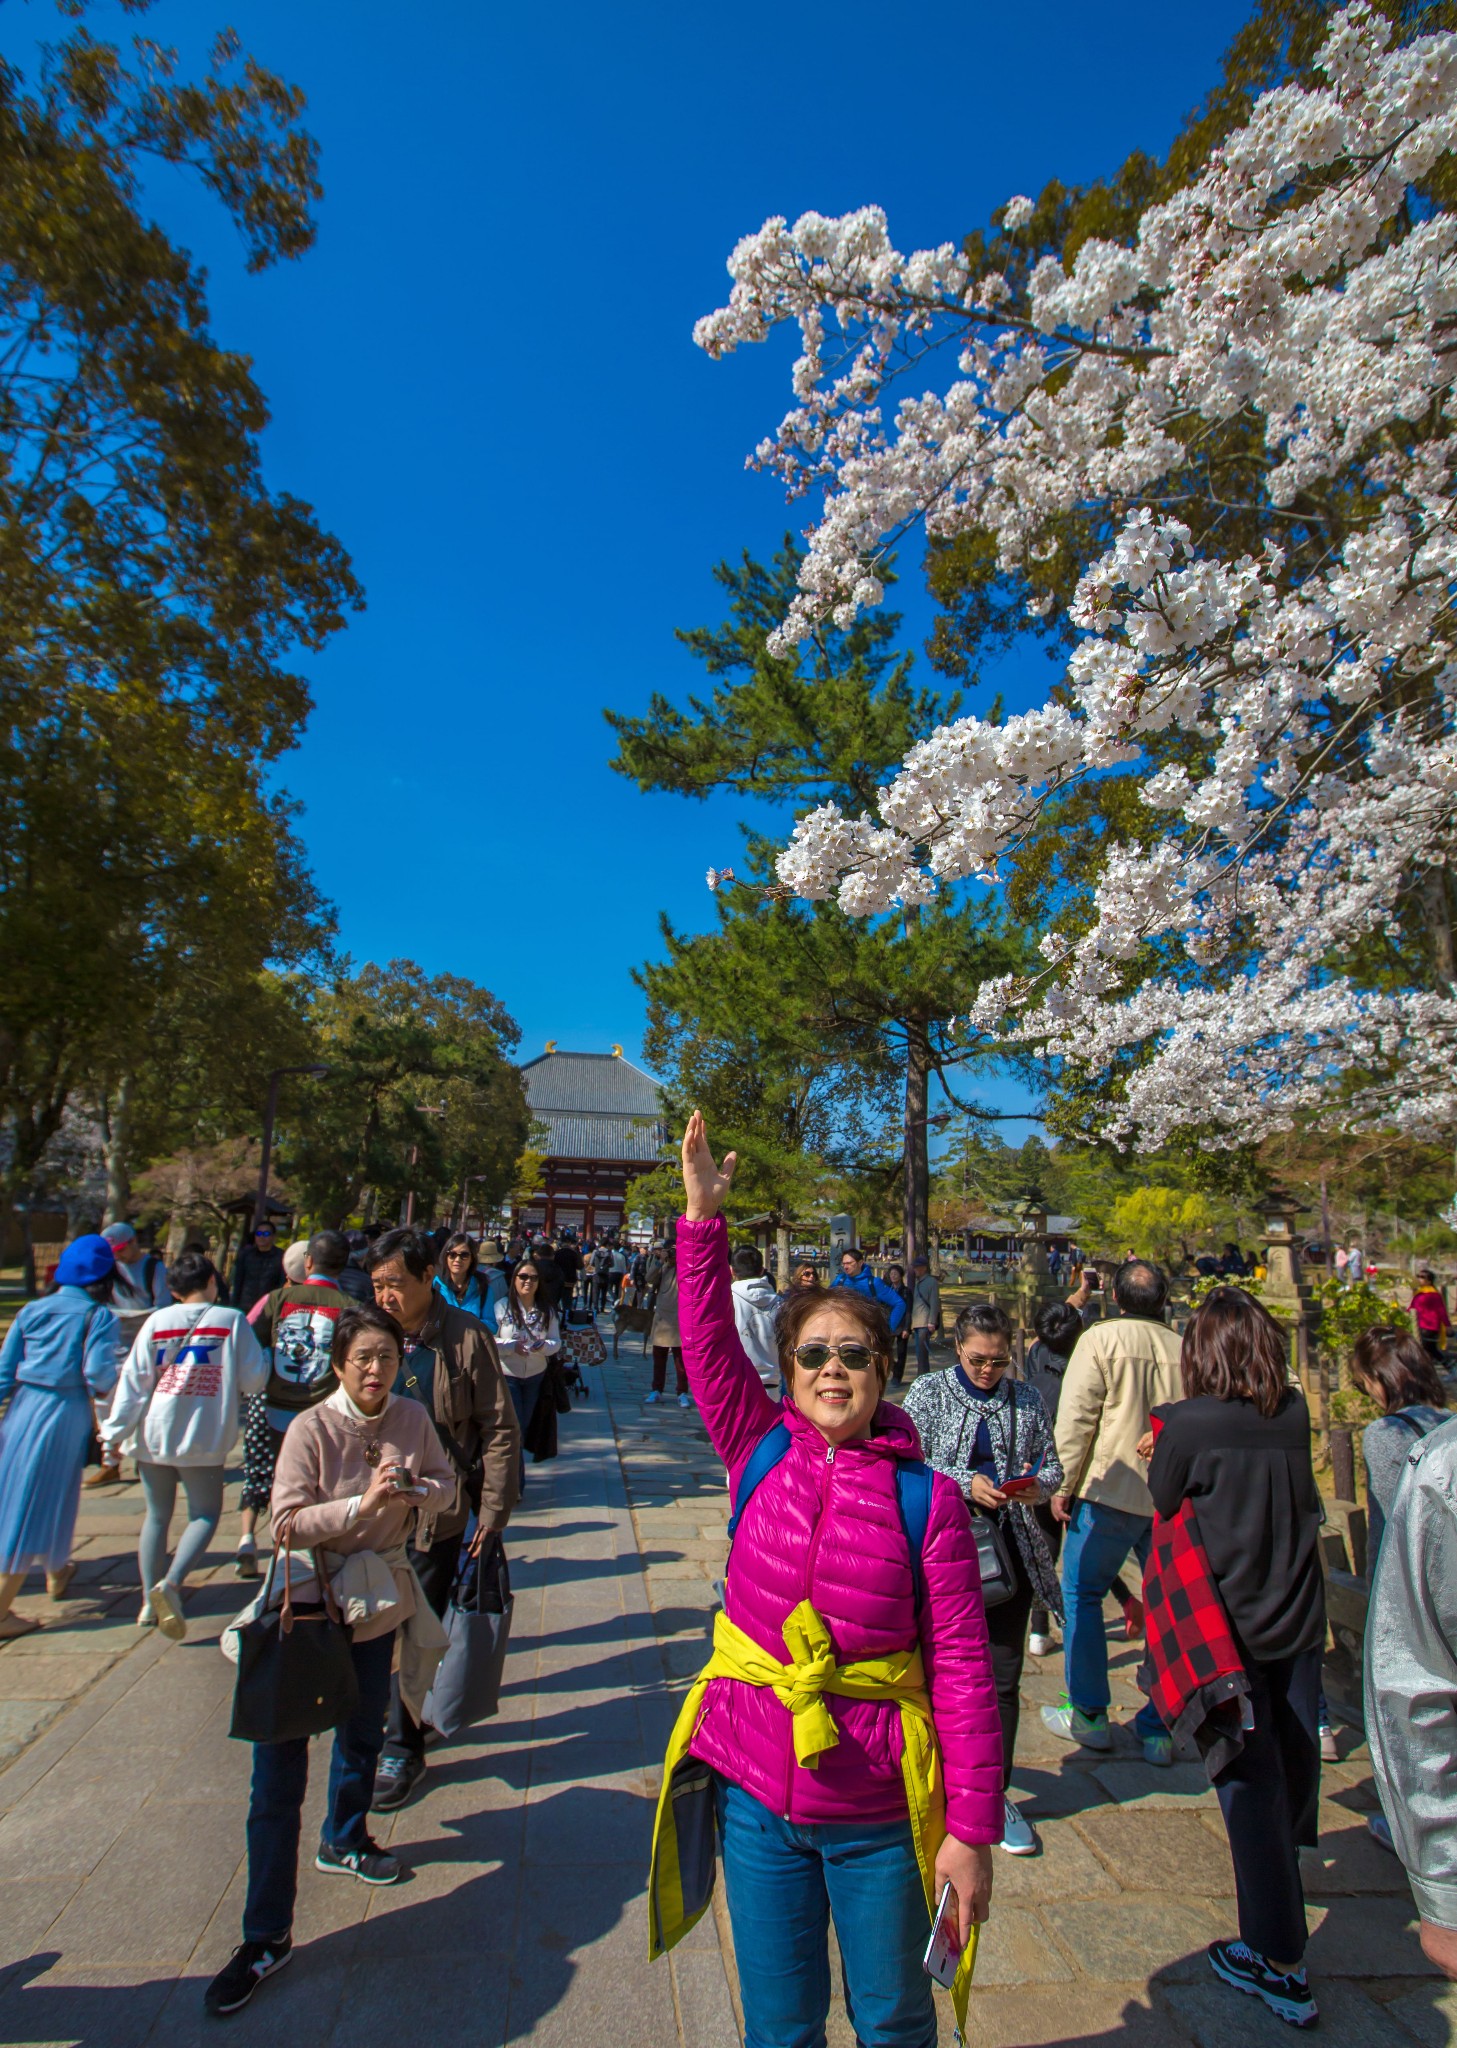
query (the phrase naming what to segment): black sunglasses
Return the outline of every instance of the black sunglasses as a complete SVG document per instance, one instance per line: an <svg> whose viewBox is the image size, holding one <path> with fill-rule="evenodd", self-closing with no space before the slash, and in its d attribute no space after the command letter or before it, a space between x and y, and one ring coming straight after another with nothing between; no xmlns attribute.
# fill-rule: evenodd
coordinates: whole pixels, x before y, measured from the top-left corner
<svg viewBox="0 0 1457 2048"><path fill-rule="evenodd" d="M796 1363L810 1373L818 1373L834 1355L846 1369L855 1372L867 1370L875 1364L878 1354L868 1346L853 1342L834 1345L816 1341L809 1341L797 1347L794 1353Z"/></svg>

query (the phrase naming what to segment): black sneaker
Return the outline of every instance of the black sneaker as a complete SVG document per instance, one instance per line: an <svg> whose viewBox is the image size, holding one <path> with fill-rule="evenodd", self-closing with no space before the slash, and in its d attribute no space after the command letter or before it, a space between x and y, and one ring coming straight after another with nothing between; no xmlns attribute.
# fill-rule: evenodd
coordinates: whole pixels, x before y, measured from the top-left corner
<svg viewBox="0 0 1457 2048"><path fill-rule="evenodd" d="M381 1886L395 1883L402 1874L402 1865L394 1855L367 1840L365 1848L358 1850L340 1850L321 1842L315 1861L315 1869L328 1874L347 1874L371 1885Z"/></svg>
<svg viewBox="0 0 1457 2048"><path fill-rule="evenodd" d="M292 1937L286 1935L273 1941L246 1941L235 1949L229 1962L210 1983L204 1994L204 2008L210 2015L223 2016L233 2013L248 2003L259 1984L284 1966L292 1956Z"/></svg>
<svg viewBox="0 0 1457 2048"><path fill-rule="evenodd" d="M1220 1941L1210 1945L1207 1952L1212 1969L1227 1984L1258 1997L1283 2021L1300 2028L1312 2027L1318 2019L1318 2008L1311 1994L1304 1968L1286 1975L1275 1971L1265 1958L1240 1941Z"/></svg>
<svg viewBox="0 0 1457 2048"><path fill-rule="evenodd" d="M408 1800L425 1773L426 1766L423 1757L409 1756L383 1756L377 1766L375 1788L370 1810L376 1812L390 1812L402 1807Z"/></svg>

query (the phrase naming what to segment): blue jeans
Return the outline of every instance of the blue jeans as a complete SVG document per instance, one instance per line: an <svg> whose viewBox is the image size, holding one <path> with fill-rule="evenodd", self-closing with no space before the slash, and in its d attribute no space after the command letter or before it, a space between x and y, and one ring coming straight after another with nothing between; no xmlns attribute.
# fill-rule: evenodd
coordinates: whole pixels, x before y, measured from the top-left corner
<svg viewBox="0 0 1457 2048"><path fill-rule="evenodd" d="M832 1912L844 1966L846 2002L854 2035L861 2048L934 2048L937 2032L930 1980L921 1967L930 1928L909 1820L878 1824L852 1822L791 1825L740 1788L719 1779L718 1812L726 1893L739 1969L747 2048L824 2048L831 1990L827 1927Z"/></svg>
<svg viewBox="0 0 1457 2048"><path fill-rule="evenodd" d="M1062 1548L1062 1574L1065 1608L1065 1670L1068 1699L1086 1715L1105 1714L1110 1702L1107 1641L1103 1604L1130 1551L1143 1569L1151 1547L1152 1518L1081 1499L1076 1502ZM1134 1727L1140 1737L1164 1733L1163 1721L1150 1701L1135 1716Z"/></svg>
<svg viewBox="0 0 1457 2048"><path fill-rule="evenodd" d="M242 1929L244 1941L266 1941L291 1931L296 1896L301 1813L307 1786L309 1742L307 1738L255 1746L247 1830L248 1882ZM327 1804L320 1844L344 1851L362 1850L368 1842L367 1818L374 1791L376 1767L384 1742L395 1637L393 1632L350 1648L359 1684L359 1704L351 1719L334 1731Z"/></svg>

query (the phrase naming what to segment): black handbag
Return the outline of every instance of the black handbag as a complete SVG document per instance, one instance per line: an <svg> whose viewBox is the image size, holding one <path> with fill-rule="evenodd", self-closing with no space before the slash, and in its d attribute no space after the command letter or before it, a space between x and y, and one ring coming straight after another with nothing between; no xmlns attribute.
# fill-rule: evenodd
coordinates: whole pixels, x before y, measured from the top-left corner
<svg viewBox="0 0 1457 2048"><path fill-rule="evenodd" d="M983 1605L988 1609L1009 1600L1017 1590L1017 1579L1007 1541L997 1516L973 1507L971 1517L979 1564Z"/></svg>
<svg viewBox="0 0 1457 2048"><path fill-rule="evenodd" d="M237 1631L239 1650L230 1736L255 1743L274 1743L301 1739L330 1730L348 1720L358 1707L359 1689L351 1651L351 1636L317 1555L314 1568L324 1598L318 1603L294 1604L291 1581L292 1538L291 1517L275 1535L275 1549L265 1588L263 1610ZM281 1554L284 1568L284 1588L280 1606L270 1604Z"/></svg>
<svg viewBox="0 0 1457 2048"><path fill-rule="evenodd" d="M1000 1514L983 1510L970 1503L973 1537L976 1543L984 1608L991 1608L1012 1598L1018 1587L1018 1576ZM1014 1391L1011 1400L1008 1472L1016 1470L1016 1404Z"/></svg>

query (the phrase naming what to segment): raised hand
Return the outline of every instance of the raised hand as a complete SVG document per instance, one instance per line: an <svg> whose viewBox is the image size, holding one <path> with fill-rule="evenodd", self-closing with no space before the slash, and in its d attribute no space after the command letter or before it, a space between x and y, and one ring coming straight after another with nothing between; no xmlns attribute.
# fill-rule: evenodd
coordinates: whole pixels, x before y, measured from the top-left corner
<svg viewBox="0 0 1457 2048"><path fill-rule="evenodd" d="M682 1145L682 1168L685 1191L685 1210L688 1220L705 1220L718 1214L727 1195L737 1163L736 1152L725 1154L721 1169L715 1164L708 1142L702 1113L696 1110L689 1119Z"/></svg>

